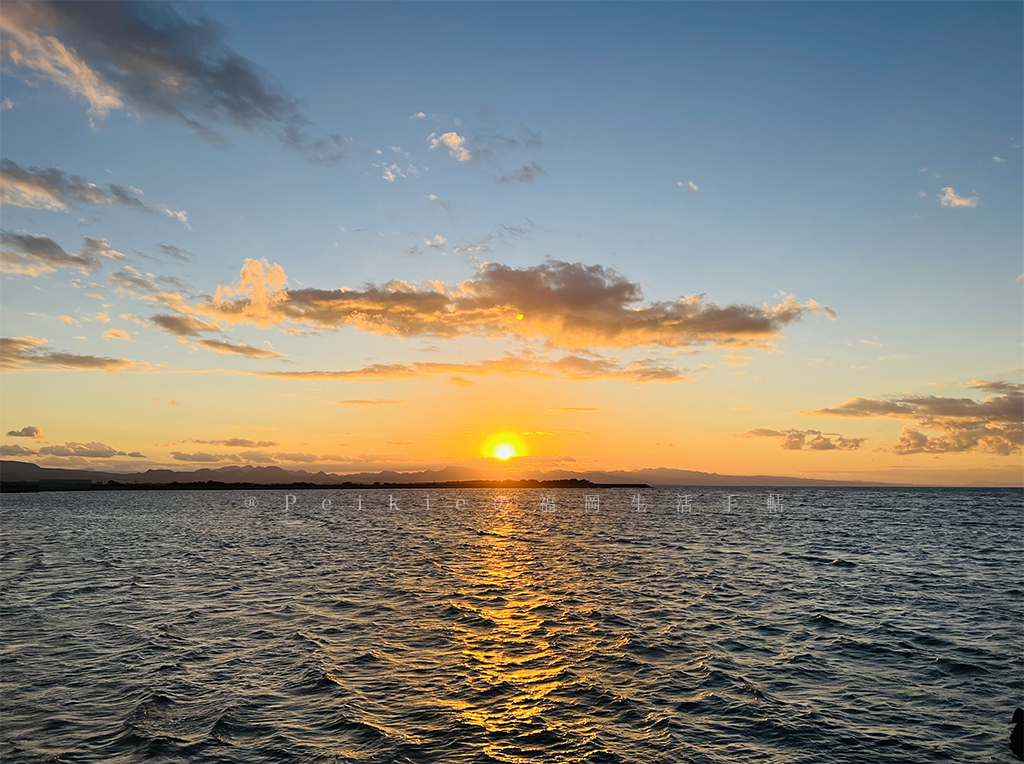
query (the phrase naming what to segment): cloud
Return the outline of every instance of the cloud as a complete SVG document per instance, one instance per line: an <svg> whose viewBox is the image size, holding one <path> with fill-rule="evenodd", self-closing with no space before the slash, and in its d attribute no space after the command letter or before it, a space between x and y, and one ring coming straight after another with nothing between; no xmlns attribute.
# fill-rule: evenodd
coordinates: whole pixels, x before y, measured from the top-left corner
<svg viewBox="0 0 1024 764"><path fill-rule="evenodd" d="M14 457L21 456L33 456L38 454L35 450L18 445L8 445L0 445L0 456Z"/></svg>
<svg viewBox="0 0 1024 764"><path fill-rule="evenodd" d="M994 156L993 154L992 159L995 163L1000 164L1005 162L1005 159L995 155Z"/></svg>
<svg viewBox="0 0 1024 764"><path fill-rule="evenodd" d="M376 163L372 166L382 169L382 178L388 182L392 182L399 177L405 178L410 177L418 177L420 173L417 167L410 165L404 171L396 164L389 164L385 163L377 164Z"/></svg>
<svg viewBox="0 0 1024 764"><path fill-rule="evenodd" d="M723 356L723 362L728 365L733 366L744 366L751 360L751 356L737 352L733 352Z"/></svg>
<svg viewBox="0 0 1024 764"><path fill-rule="evenodd" d="M45 435L41 427L34 426L27 426L19 430L11 430L6 433L6 437L26 437L41 440L45 438Z"/></svg>
<svg viewBox="0 0 1024 764"><path fill-rule="evenodd" d="M252 358L284 357L284 354L268 349L243 343L236 343L228 341L203 338L192 340L197 344L207 349L218 353L239 355Z"/></svg>
<svg viewBox="0 0 1024 764"><path fill-rule="evenodd" d="M790 429L779 431L762 428L757 428L741 433L740 437L770 437L779 438L781 449L788 450L825 451L834 450L857 450L869 438L847 438L835 433L823 433L817 430L800 430Z"/></svg>
<svg viewBox="0 0 1024 764"><path fill-rule="evenodd" d="M232 439L211 440L195 439L191 439L187 442L205 445L217 445L229 447L263 448L268 447L273 447L279 445L276 441L254 441L249 439L239 438L230 438Z"/></svg>
<svg viewBox="0 0 1024 764"><path fill-rule="evenodd" d="M152 325L174 336L193 337L198 337L200 332L222 331L221 327L214 323L207 322L193 316L177 314L162 314L151 317L149 321Z"/></svg>
<svg viewBox="0 0 1024 764"><path fill-rule="evenodd" d="M447 239L440 235L434 235L433 240L426 238L424 240L426 246L431 249L444 252L446 251Z"/></svg>
<svg viewBox="0 0 1024 764"><path fill-rule="evenodd" d="M465 147L465 138L454 132L449 132L438 137L436 133L432 133L428 136L429 150L441 148L447 151L450 156L461 162L469 161L474 157Z"/></svg>
<svg viewBox="0 0 1024 764"><path fill-rule="evenodd" d="M334 404L339 405L365 407L373 407L402 404L406 403L406 401L391 399L355 399L351 400L335 401Z"/></svg>
<svg viewBox="0 0 1024 764"><path fill-rule="evenodd" d="M678 186L686 189L690 194L695 193L700 189L691 180L685 183L679 180L677 183Z"/></svg>
<svg viewBox="0 0 1024 764"><path fill-rule="evenodd" d="M456 375L447 377L446 383L454 386L463 387L469 387L474 386L475 382L468 380L463 377Z"/></svg>
<svg viewBox="0 0 1024 764"><path fill-rule="evenodd" d="M858 418L884 418L910 421L917 427L938 431L939 435L929 436L921 433L914 427L905 427L897 444L890 449L893 453L904 455L923 453L953 453L971 451L983 451L1005 456L1019 452L1024 444L1024 384L996 381L972 381L962 386L996 394L981 400L935 396L901 395L878 399L855 397L837 406L799 412L807 416L824 416Z"/></svg>
<svg viewBox="0 0 1024 764"><path fill-rule="evenodd" d="M53 350L45 346L47 339L28 337L0 338L0 369L6 372L22 369L97 370L113 372L127 370L137 366L136 362L122 359L65 353Z"/></svg>
<svg viewBox="0 0 1024 764"><path fill-rule="evenodd" d="M936 195L940 200L941 206L952 208L977 208L978 196L964 197L957 195L952 187L944 187L941 194Z"/></svg>
<svg viewBox="0 0 1024 764"><path fill-rule="evenodd" d="M409 117L409 119L422 119L426 118L426 114L425 113L421 111L416 113Z"/></svg>
<svg viewBox="0 0 1024 764"><path fill-rule="evenodd" d="M430 194L423 197L433 204L443 209L449 210L451 205L434 194Z"/></svg>
<svg viewBox="0 0 1024 764"><path fill-rule="evenodd" d="M0 110L10 110L14 108L14 102L10 98L6 97L0 101Z"/></svg>
<svg viewBox="0 0 1024 764"><path fill-rule="evenodd" d="M210 463L225 462L240 463L242 460L240 456L232 453L226 454L215 454L203 452L188 453L177 451L171 451L172 458L178 461L202 463Z"/></svg>
<svg viewBox="0 0 1024 764"><path fill-rule="evenodd" d="M319 371L245 372L251 375L274 378L337 380L373 380L408 379L455 375L481 376L496 374L513 377L518 376L557 377L576 380L615 379L637 382L674 382L693 381L686 375L688 370L675 368L664 362L653 359L643 359L627 363L615 358L592 358L570 355L554 359L509 355L501 359L456 363L434 362L394 363L379 363L357 369L338 371Z"/></svg>
<svg viewBox="0 0 1024 764"><path fill-rule="evenodd" d="M38 454L46 456L92 458L110 458L116 456L127 456L137 458L146 458L140 452L127 453L100 442L79 443L75 442L68 442L63 445L47 446L39 449Z"/></svg>
<svg viewBox="0 0 1024 764"><path fill-rule="evenodd" d="M535 161L529 165L525 165L515 170L510 174L499 177L497 181L500 184L514 184L529 183L541 176L547 174L543 167Z"/></svg>
<svg viewBox="0 0 1024 764"><path fill-rule="evenodd" d="M334 133L318 139L309 136L310 122L300 111L297 100L252 62L227 46L223 25L205 16L183 18L171 4L79 3L28 2L6 4L2 20L3 52L10 65L28 70L87 103L91 124L117 110L126 110L137 115L179 121L200 138L223 148L228 142L215 126L269 134L314 164L335 164L343 158L351 139Z"/></svg>
<svg viewBox="0 0 1024 764"><path fill-rule="evenodd" d="M0 204L28 208L45 209L53 211L65 211L74 206L85 205L115 205L150 213L155 212L139 198L142 194L138 189L112 184L105 187L89 182L77 175L69 175L57 168L31 167L27 169L8 159L1 159L0 164Z"/></svg>
<svg viewBox="0 0 1024 764"><path fill-rule="evenodd" d="M223 332L222 328L215 323L207 322L193 315L181 314L159 314L147 319L126 314L125 317L144 325L150 325L179 338L180 343L187 339L197 345L217 353L240 355L253 358L283 357L283 354L270 349L252 345L202 337L202 332Z"/></svg>
<svg viewBox="0 0 1024 764"><path fill-rule="evenodd" d="M12 232L0 230L0 271L19 275L38 276L54 273L58 268L73 268L87 273L97 270L101 265L103 259L123 260L125 255L114 250L106 239L85 236L83 248L77 253L69 254L49 236L30 234L24 231Z"/></svg>
<svg viewBox="0 0 1024 764"><path fill-rule="evenodd" d="M184 262L193 262L194 258L191 252L173 245L159 243L155 246L164 254L177 260Z"/></svg>
<svg viewBox="0 0 1024 764"><path fill-rule="evenodd" d="M111 279L152 299L174 306L178 312L201 315L222 323L250 323L266 327L288 322L334 329L347 324L374 334L419 337L499 336L544 337L553 345L571 348L625 348L647 346L683 347L702 345L733 348L773 346L785 326L801 320L807 313L822 313L834 319L834 312L812 300L803 303L786 294L777 305L719 305L705 301L705 295L689 295L670 302L644 303L640 285L603 266L550 260L538 266L518 268L498 263L481 263L474 277L460 283L391 281L381 285L370 284L361 289L285 289L287 277L278 265L246 259L236 286L218 287L216 296L191 304L176 294L161 294L150 279L142 279L128 266L123 276L111 275Z"/></svg>
<svg viewBox="0 0 1024 764"><path fill-rule="evenodd" d="M126 331L114 328L105 331L102 335L104 339L110 339L129 340L130 336Z"/></svg>
<svg viewBox="0 0 1024 764"><path fill-rule="evenodd" d="M161 212L185 225L191 231L191 227L188 221L188 214L186 211L173 209L166 206L162 206L158 208Z"/></svg>

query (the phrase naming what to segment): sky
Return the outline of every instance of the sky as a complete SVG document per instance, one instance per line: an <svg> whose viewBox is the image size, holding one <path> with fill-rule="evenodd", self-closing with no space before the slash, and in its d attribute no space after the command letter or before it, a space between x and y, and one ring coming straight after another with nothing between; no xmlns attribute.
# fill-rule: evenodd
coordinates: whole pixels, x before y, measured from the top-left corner
<svg viewBox="0 0 1024 764"><path fill-rule="evenodd" d="M0 448L4 457L51 466L124 471L253 465L339 472L477 467L498 474L652 468L932 484L1021 483L1024 406L1024 172L1024 47L1021 3L195 3L181 4L4 3L0 102L2 243Z"/></svg>

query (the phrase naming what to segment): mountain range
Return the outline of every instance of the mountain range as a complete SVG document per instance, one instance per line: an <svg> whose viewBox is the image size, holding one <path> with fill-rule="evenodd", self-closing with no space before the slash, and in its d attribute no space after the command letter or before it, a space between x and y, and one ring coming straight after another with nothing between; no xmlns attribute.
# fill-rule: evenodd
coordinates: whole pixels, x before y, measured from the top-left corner
<svg viewBox="0 0 1024 764"><path fill-rule="evenodd" d="M136 473L120 473L83 469L47 468L28 462L4 460L0 462L0 479L4 482L32 482L44 479L86 479L103 483L111 481L126 484L158 484L212 482L222 483L273 484L310 483L322 485L389 483L393 484L466 481L496 479L493 472L473 467L449 466L441 469L412 472L383 471L342 474L285 469L278 466L230 466L182 471L166 469L152 469ZM652 486L823 486L897 486L905 484L760 475L743 476L664 468L604 471L528 470L501 477L541 480L581 479L597 483L642 483Z"/></svg>

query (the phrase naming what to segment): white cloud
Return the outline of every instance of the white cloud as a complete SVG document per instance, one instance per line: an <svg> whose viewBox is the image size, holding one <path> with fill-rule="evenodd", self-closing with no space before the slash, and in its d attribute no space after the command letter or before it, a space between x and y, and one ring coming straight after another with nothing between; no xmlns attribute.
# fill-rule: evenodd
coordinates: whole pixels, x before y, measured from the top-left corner
<svg viewBox="0 0 1024 764"><path fill-rule="evenodd" d="M700 188L691 181L686 182L678 181L677 184L678 186L686 189L691 193L696 193Z"/></svg>
<svg viewBox="0 0 1024 764"><path fill-rule="evenodd" d="M425 113L421 111L412 115L409 119L422 119L426 118L426 117Z"/></svg>
<svg viewBox="0 0 1024 764"><path fill-rule="evenodd" d="M393 182L397 178L418 177L420 173L417 167L411 165L404 169L400 168L397 164L389 164L385 163L377 164L372 165L382 170L382 178L389 182Z"/></svg>
<svg viewBox="0 0 1024 764"><path fill-rule="evenodd" d="M450 156L461 162L472 160L472 154L465 147L465 138L454 132L449 132L437 137L436 132L428 136L429 148L432 150L440 147L446 149Z"/></svg>
<svg viewBox="0 0 1024 764"><path fill-rule="evenodd" d="M952 187L944 187L941 194L936 195L940 200L940 204L944 207L955 208L959 207L970 208L977 208L978 196L965 197L959 196Z"/></svg>
<svg viewBox="0 0 1024 764"><path fill-rule="evenodd" d="M994 154L992 158L995 163L999 164L1005 162L1005 159L995 155Z"/></svg>
<svg viewBox="0 0 1024 764"><path fill-rule="evenodd" d="M191 230L191 226L188 222L188 213L183 210L176 210L166 206L160 208L166 215L179 221Z"/></svg>

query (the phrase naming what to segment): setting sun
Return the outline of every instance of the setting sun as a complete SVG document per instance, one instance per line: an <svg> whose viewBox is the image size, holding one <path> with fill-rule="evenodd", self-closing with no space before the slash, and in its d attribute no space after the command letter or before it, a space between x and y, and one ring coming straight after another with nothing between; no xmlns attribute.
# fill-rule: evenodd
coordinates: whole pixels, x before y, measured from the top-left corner
<svg viewBox="0 0 1024 764"><path fill-rule="evenodd" d="M517 455L516 449L512 444L506 443L500 443L494 450L494 456L499 459L506 460Z"/></svg>

